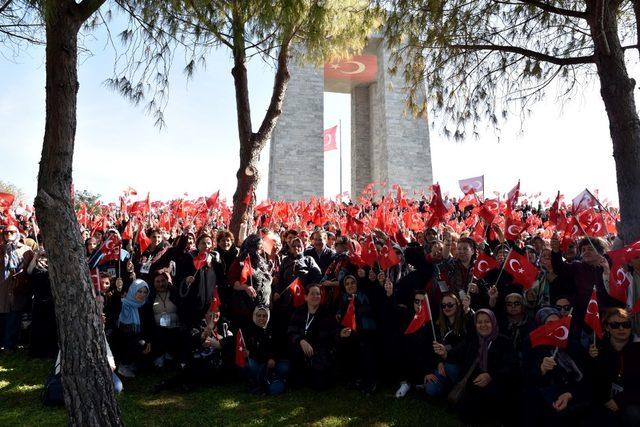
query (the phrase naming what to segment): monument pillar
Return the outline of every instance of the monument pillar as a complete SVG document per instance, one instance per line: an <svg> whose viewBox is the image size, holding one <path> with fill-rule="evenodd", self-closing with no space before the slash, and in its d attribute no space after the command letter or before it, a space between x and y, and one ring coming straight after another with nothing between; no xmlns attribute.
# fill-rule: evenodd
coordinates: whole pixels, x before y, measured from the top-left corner
<svg viewBox="0 0 640 427"><path fill-rule="evenodd" d="M355 198L371 182L379 183L398 184L406 191L425 190L433 181L428 123L426 118L415 118L405 110L406 91L403 77L399 75L392 76L387 69L391 67L391 55L380 36L372 36L361 54L342 61L325 64L324 70L293 64L290 68L291 77L283 107L283 112L274 131L271 142L269 181L269 198L288 200L308 199L312 196L323 196L324 184L323 117L323 91L351 94L351 197ZM423 98L427 95L423 87L418 96Z"/></svg>
<svg viewBox="0 0 640 427"><path fill-rule="evenodd" d="M268 195L269 199L294 201L309 198L313 196L324 196L324 162L323 139L324 78L322 70L312 66L300 65L292 61L289 67L290 79L283 104L282 113L272 134L270 149Z"/></svg>

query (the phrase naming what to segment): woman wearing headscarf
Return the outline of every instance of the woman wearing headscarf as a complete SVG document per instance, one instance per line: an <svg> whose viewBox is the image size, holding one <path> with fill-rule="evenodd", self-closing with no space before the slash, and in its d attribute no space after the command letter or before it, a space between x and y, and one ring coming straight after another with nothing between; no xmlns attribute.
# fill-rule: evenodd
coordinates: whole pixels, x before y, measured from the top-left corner
<svg viewBox="0 0 640 427"><path fill-rule="evenodd" d="M24 282L25 277L19 278L22 274L23 266L23 258L31 254L30 248L21 242L21 235L18 229L15 225L9 225L3 230L2 237L2 243L0 247L0 333L2 337L0 344L5 350L13 350L17 344L20 331L22 312L16 299L19 289L19 285Z"/></svg>
<svg viewBox="0 0 640 427"><path fill-rule="evenodd" d="M140 279L136 279L132 283L122 301L122 307L117 323L118 360L119 364L117 372L123 376L129 378L135 377L137 367L143 358L151 352L151 335L153 327L153 315L149 304L145 306L149 293L149 287L146 282Z"/></svg>
<svg viewBox="0 0 640 427"><path fill-rule="evenodd" d="M523 421L528 425L568 425L579 423L580 418L585 415L589 404L591 386L587 376L587 352L570 333L568 347L563 349L545 345L532 348L525 356L525 365L528 384L524 400L526 417ZM561 314L556 308L550 307L541 308L536 314L535 322L538 327L561 318Z"/></svg>
<svg viewBox="0 0 640 427"><path fill-rule="evenodd" d="M207 234L201 234L196 241L197 252L194 252L188 275L182 280L179 286L179 295L182 300L180 308L180 318L188 329L198 326L206 313L213 299L214 294L219 284L219 278L222 274L221 270L221 266L217 252L210 252L213 245L213 239ZM196 266L193 260L197 257L203 257L203 263Z"/></svg>
<svg viewBox="0 0 640 427"><path fill-rule="evenodd" d="M291 319L287 333L291 350L291 364L292 370L291 381L301 385L305 384L317 390L327 389L332 382L335 357L335 339L338 329L335 316L320 305L321 299L321 291L319 285L311 285L305 291L306 304L295 311Z"/></svg>
<svg viewBox="0 0 640 427"><path fill-rule="evenodd" d="M253 324L242 331L248 356L245 368L245 373L248 378L250 390L255 393L264 391L271 396L284 393L289 367L289 362L283 358L283 349L275 348L269 324L270 311L267 307L259 306L254 309L253 316Z"/></svg>
<svg viewBox="0 0 640 427"><path fill-rule="evenodd" d="M529 333L534 329L535 325L534 321L525 308L525 300L523 295L518 287L513 287L507 291L507 295L503 300L503 307L498 310L498 317L502 333L509 338L518 361L518 365L522 368L525 346L526 348Z"/></svg>
<svg viewBox="0 0 640 427"><path fill-rule="evenodd" d="M272 278L269 272L269 267L263 255L263 240L256 234L251 234L245 238L240 249L239 255L230 268L227 282L233 286L233 291L230 309L230 315L235 325L240 328L244 328L252 324L252 314L256 306L271 307L271 290ZM244 281L243 276L243 269L248 272L249 266L251 274ZM249 262L250 266L245 264Z"/></svg>
<svg viewBox="0 0 640 427"><path fill-rule="evenodd" d="M618 308L609 308L604 316L603 320L605 339L597 346L592 346L590 350L591 361L595 375L594 390L594 410L595 420L594 425L607 426L640 426L640 363L640 343L633 340L631 315L625 310Z"/></svg>
<svg viewBox="0 0 640 427"><path fill-rule="evenodd" d="M471 333L469 337L451 350L440 351L440 356L446 361L460 366L461 378L470 373L465 388L465 392L458 404L458 410L463 422L481 422L488 419L501 418L512 421L510 412L513 408L513 404L510 400L509 377L514 369L514 358L509 341L504 336L499 334L498 322L493 312L487 309L476 310L474 318L475 333Z"/></svg>

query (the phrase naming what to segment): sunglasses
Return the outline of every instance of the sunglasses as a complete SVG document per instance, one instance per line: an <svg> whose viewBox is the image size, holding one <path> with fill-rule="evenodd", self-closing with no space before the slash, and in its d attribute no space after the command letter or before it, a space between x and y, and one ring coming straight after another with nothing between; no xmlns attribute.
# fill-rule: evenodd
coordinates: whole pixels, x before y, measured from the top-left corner
<svg viewBox="0 0 640 427"><path fill-rule="evenodd" d="M631 321L618 322L614 321L613 322L609 322L608 325L611 329L630 329L631 327Z"/></svg>
<svg viewBox="0 0 640 427"><path fill-rule="evenodd" d="M442 309L451 308L457 307L456 306L456 304L452 303L442 303L441 306Z"/></svg>
<svg viewBox="0 0 640 427"><path fill-rule="evenodd" d="M16 234L17 232L18 231L10 230L6 230L5 229L4 234Z"/></svg>
<svg viewBox="0 0 640 427"><path fill-rule="evenodd" d="M558 305L554 306L560 311L568 311L573 307L569 304L565 304L567 305Z"/></svg>
<svg viewBox="0 0 640 427"><path fill-rule="evenodd" d="M518 301L514 301L516 302L507 302L504 304L508 307L518 307L522 305L522 302Z"/></svg>

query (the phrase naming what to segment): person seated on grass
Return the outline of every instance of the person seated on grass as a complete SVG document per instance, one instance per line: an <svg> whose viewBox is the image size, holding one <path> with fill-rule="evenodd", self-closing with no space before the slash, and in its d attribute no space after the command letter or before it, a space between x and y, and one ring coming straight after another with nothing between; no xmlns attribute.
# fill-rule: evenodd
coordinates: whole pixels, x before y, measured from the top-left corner
<svg viewBox="0 0 640 427"><path fill-rule="evenodd" d="M233 378L235 346L233 333L229 330L231 326L228 320L221 318L219 300L214 298L199 328L193 328L190 332L190 346L191 356L181 367L180 371L172 378L163 381L154 388L156 392L175 389L183 391L189 391L196 387L221 383Z"/></svg>
<svg viewBox="0 0 640 427"><path fill-rule="evenodd" d="M254 393L264 392L273 396L282 394L285 390L290 363L282 357L282 349L275 348L269 323L270 313L269 309L265 307L255 307L253 314L253 325L242 332L248 354L247 363L244 369L244 374L248 379L250 391Z"/></svg>
<svg viewBox="0 0 640 427"><path fill-rule="evenodd" d="M529 350L525 358L525 372L527 384L523 401L524 405L523 411L528 416L523 420L526 425L575 425L581 421L586 421L586 416L591 397L591 385L588 374L587 354L585 349L580 345L578 338L569 333L568 339L569 343L566 349L545 345L538 346ZM541 309L536 313L535 320L537 327L561 318L562 314L555 307L546 307Z"/></svg>
<svg viewBox="0 0 640 427"><path fill-rule="evenodd" d="M115 340L117 349L116 353L118 364L118 373L124 377L129 378L135 377L136 372L140 365L151 352L151 336L154 320L151 305L146 304L149 293L149 287L144 280L136 279L129 288L126 295L122 300L122 308L118 319Z"/></svg>
<svg viewBox="0 0 640 427"><path fill-rule="evenodd" d="M395 394L396 398L401 398L405 396L414 384L423 384L426 373L431 371L431 369L434 365L435 355L431 349L432 344L434 340L432 330L428 322L419 322L419 319L428 317L427 299L425 291L418 290L414 292L413 310L409 311L409 316L405 319L403 327L404 332L399 341L399 346L397 361L398 373L401 381L400 385Z"/></svg>
<svg viewBox="0 0 640 427"><path fill-rule="evenodd" d="M481 309L475 312L475 333L471 333L469 337L450 350L444 349L440 355L445 361L460 366L460 374L463 379L469 371L471 373L465 386L465 392L455 406L463 422L482 422L494 418L500 418L504 421L513 420L512 410L514 406L509 397L510 390L508 380L514 369L515 361L509 340L499 333L497 320L493 312L487 309Z"/></svg>
<svg viewBox="0 0 640 427"><path fill-rule="evenodd" d="M353 386L366 394L372 394L377 389L376 372L376 363L377 353L375 348L377 327L374 317L373 308L368 296L358 288L358 283L356 277L348 274L344 279L344 292L341 297L341 302L336 318L341 324L339 335L339 356L343 377L351 378ZM349 310L352 303L353 315Z"/></svg>
<svg viewBox="0 0 640 427"><path fill-rule="evenodd" d="M466 312L461 301L456 294L449 292L442 295L440 314L435 324L437 337L437 341L432 344L434 353L441 354L452 349L468 338L470 332L474 326L472 311L467 308ZM458 380L460 376L460 366L449 361L443 360L439 357L434 360L437 364L425 377L425 390L428 395L434 397L441 396L449 392L449 391Z"/></svg>
<svg viewBox="0 0 640 427"><path fill-rule="evenodd" d="M634 342L631 332L631 316L626 310L618 308L609 308L603 318L605 338L602 342L591 347L589 353L591 357L595 376L595 396L593 408L595 419L595 425L608 426L640 426L640 342Z"/></svg>
<svg viewBox="0 0 640 427"><path fill-rule="evenodd" d="M317 390L327 389L333 383L333 371L335 359L335 338L338 328L334 315L320 305L321 297L320 285L312 284L305 289L306 304L294 311L287 333L291 349L292 374L291 379L293 385L307 385Z"/></svg>

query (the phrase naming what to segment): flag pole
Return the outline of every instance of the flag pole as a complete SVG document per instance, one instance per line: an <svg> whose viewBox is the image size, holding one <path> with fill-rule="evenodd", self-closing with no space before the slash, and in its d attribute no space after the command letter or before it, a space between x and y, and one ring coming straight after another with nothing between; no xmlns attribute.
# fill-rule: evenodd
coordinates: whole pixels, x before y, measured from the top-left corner
<svg viewBox="0 0 640 427"><path fill-rule="evenodd" d="M433 336L433 340L437 342L435 328L430 306L430 302L429 297L427 292L425 292L425 297L427 305L427 308L429 316L432 332Z"/></svg>
<svg viewBox="0 0 640 427"><path fill-rule="evenodd" d="M590 192L590 190L586 189L586 190L594 199L602 210L604 210L615 223L616 221L617 220L613 216L608 209L603 206L597 197Z"/></svg>
<svg viewBox="0 0 640 427"><path fill-rule="evenodd" d="M342 131L341 120L339 120L339 145L340 143L339 152L339 166L340 184L339 193L342 194L343 190L343 184L342 163L342 153L343 155L342 148Z"/></svg>
<svg viewBox="0 0 640 427"><path fill-rule="evenodd" d="M493 286L497 286L498 283L506 264L513 249L514 248L511 248L505 258L503 262L498 276Z"/></svg>

